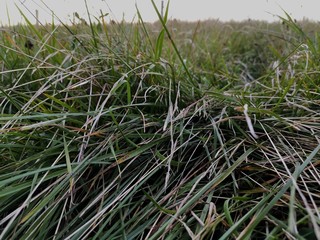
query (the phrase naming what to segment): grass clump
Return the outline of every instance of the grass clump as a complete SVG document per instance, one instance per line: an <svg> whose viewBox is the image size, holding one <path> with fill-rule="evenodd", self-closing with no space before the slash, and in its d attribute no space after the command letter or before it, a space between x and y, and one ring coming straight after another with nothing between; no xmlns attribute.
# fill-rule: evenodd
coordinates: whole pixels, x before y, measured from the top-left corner
<svg viewBox="0 0 320 240"><path fill-rule="evenodd" d="M97 24L91 22L71 25L21 26L3 28L1 32L0 145L1 162L0 167L0 239L314 239L319 238L319 120L318 35L309 32L309 28L316 32L318 26L312 23L296 22L289 18L283 19L288 29L279 23L269 24L255 21L222 23L218 21L191 23L170 21L165 17L155 24L147 24L140 18L138 23L107 23L102 17Z"/></svg>

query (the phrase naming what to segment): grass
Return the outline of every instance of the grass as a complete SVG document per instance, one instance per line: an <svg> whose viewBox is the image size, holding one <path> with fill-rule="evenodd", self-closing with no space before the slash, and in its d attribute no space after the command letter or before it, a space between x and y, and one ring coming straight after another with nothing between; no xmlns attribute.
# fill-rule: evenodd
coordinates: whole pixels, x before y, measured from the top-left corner
<svg viewBox="0 0 320 240"><path fill-rule="evenodd" d="M287 15L278 24L255 21L233 22L206 21L195 23L188 23L167 19L167 14L154 24L145 23L140 15L138 23L106 23L106 18L96 18L98 22L34 26L30 24L2 28L0 46L1 67L0 114L0 239L319 239L319 181L319 129L319 47L318 24L306 21L296 22Z"/></svg>

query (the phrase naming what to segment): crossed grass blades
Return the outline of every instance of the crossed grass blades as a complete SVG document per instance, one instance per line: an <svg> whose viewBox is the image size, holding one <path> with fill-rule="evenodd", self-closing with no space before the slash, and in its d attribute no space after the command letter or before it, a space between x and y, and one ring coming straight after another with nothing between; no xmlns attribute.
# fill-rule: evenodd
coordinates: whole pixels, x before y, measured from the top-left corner
<svg viewBox="0 0 320 240"><path fill-rule="evenodd" d="M69 25L53 23L36 27L26 18L26 24L1 28L0 149L0 216L1 239L319 239L319 129L319 46L318 25L308 21L296 22L287 15L282 20L284 24L253 21L222 23L214 20L195 23L187 23L174 20L168 21L168 6L162 18L155 6L160 21L153 24L145 23L138 10L139 21L135 23L115 22L107 25L107 16L103 14L95 19L97 23L83 20Z"/></svg>

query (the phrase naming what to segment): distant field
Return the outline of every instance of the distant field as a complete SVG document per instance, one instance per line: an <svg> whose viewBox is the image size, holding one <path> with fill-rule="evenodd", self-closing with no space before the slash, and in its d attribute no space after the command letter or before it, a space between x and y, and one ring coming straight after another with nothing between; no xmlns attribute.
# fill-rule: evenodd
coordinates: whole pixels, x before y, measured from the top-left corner
<svg viewBox="0 0 320 240"><path fill-rule="evenodd" d="M320 160L320 49L319 24L307 21L297 22L288 16L273 24L258 21L230 22L209 21L195 22L168 21L166 15L154 24L144 23L141 18L139 23L107 22L101 17L98 24L83 21L73 25L23 25L0 28L0 239L271 239L320 239L320 172L319 168Z"/></svg>

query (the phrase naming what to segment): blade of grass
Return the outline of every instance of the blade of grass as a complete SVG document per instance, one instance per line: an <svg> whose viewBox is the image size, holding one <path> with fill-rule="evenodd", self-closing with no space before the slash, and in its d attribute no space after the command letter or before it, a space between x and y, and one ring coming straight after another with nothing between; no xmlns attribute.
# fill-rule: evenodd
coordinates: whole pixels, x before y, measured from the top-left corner
<svg viewBox="0 0 320 240"><path fill-rule="evenodd" d="M178 209L176 214L172 217L170 221L168 221L161 226L157 232L153 234L150 238L150 240L155 240L159 238L166 229L169 226L178 218L183 214L190 210L194 204L202 199L206 194L205 194L213 189L226 179L242 162L246 160L246 158L255 150L251 149L249 149L239 157L238 160L233 163L233 165L228 168L222 173L218 175L212 180L203 187L187 202L179 209Z"/></svg>
<svg viewBox="0 0 320 240"><path fill-rule="evenodd" d="M293 184L293 179L289 179L278 191L274 197L268 203L269 197L270 199L275 192L270 193L265 197L249 212L243 217L239 220L225 233L223 235L220 239L222 240L229 239L234 231L247 219L257 210L260 211L258 215L254 216L252 220L248 226L242 231L238 237L238 239L242 239L248 236L255 228L265 217L271 209ZM318 145L307 158L302 165L296 168L294 174L295 176L299 176L308 165L309 165L320 149L320 145Z"/></svg>
<svg viewBox="0 0 320 240"><path fill-rule="evenodd" d="M155 3L154 4L154 0L151 0L151 1L161 23L176 53L187 75L190 82L195 88L196 91L198 88L198 84L196 83L197 79L196 81L192 76L183 59L172 37L165 23L163 18L162 18L160 13ZM168 0L167 7L168 8L170 0L169 2Z"/></svg>

